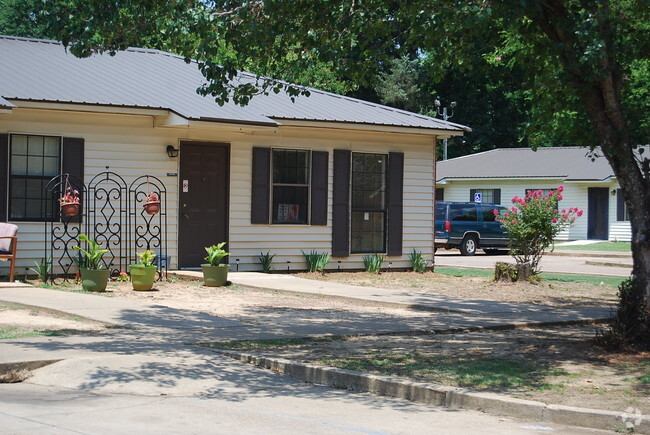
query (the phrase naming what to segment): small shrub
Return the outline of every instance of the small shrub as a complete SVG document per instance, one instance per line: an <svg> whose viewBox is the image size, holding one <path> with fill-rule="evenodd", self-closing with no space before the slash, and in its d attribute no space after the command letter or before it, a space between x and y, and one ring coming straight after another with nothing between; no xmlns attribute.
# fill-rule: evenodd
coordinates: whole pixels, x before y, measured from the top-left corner
<svg viewBox="0 0 650 435"><path fill-rule="evenodd" d="M43 260L40 262L34 262L37 267L30 269L35 272L38 276L41 281L46 282L48 278L51 271L52 259L48 258Z"/></svg>
<svg viewBox="0 0 650 435"><path fill-rule="evenodd" d="M415 249L409 254L409 258L412 264L412 268L414 272L422 273L426 271L427 262L424 257L422 252Z"/></svg>
<svg viewBox="0 0 650 435"><path fill-rule="evenodd" d="M227 242L221 242L221 243L204 248L208 255L203 259L211 266L218 266L221 262L224 257L231 254L223 249Z"/></svg>
<svg viewBox="0 0 650 435"><path fill-rule="evenodd" d="M139 259L139 264L141 264L145 266L152 266L155 258L156 258L156 254L152 251L151 250L147 250L141 253L137 253L137 255Z"/></svg>
<svg viewBox="0 0 650 435"><path fill-rule="evenodd" d="M371 255L365 256L363 258L364 267L367 272L371 273L376 274L380 273L381 269L384 259L384 255L378 254L376 253Z"/></svg>
<svg viewBox="0 0 650 435"><path fill-rule="evenodd" d="M274 269L272 263L275 256L275 254L270 254L270 251L266 251L268 252L265 254L261 252L259 258L259 260L261 264L263 269L263 273L272 273Z"/></svg>
<svg viewBox="0 0 650 435"><path fill-rule="evenodd" d="M306 260L309 272L324 272L325 268L330 261L331 257L327 252L318 252L313 250L308 253L302 252Z"/></svg>

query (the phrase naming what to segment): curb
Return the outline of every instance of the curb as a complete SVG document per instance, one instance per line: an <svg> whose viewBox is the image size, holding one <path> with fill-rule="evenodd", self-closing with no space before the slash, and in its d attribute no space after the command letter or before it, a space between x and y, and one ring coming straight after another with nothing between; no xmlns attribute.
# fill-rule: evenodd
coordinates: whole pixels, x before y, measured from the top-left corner
<svg viewBox="0 0 650 435"><path fill-rule="evenodd" d="M631 424L636 433L650 433L650 416L620 412L556 405L547 405L541 402L512 398L492 393L477 392L460 388L443 386L434 384L415 382L387 376L374 375L348 370L313 364L295 362L290 360L265 357L232 351L215 349L215 351L231 358L314 384L327 385L336 388L365 392L453 409L466 409L544 422L597 429L612 430Z"/></svg>

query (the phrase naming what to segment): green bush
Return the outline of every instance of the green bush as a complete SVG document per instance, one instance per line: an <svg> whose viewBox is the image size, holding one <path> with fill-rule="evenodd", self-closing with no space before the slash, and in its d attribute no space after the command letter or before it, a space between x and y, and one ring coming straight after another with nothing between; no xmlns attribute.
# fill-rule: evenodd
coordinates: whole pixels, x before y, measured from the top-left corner
<svg viewBox="0 0 650 435"><path fill-rule="evenodd" d="M384 259L384 255L375 253L371 255L365 256L363 258L364 267L367 272L371 273L376 274L380 273L381 269Z"/></svg>
<svg viewBox="0 0 650 435"><path fill-rule="evenodd" d="M424 257L422 252L415 249L409 254L409 258L412 264L412 268L414 272L422 273L426 271L427 262Z"/></svg>
<svg viewBox="0 0 650 435"><path fill-rule="evenodd" d="M301 250L304 256L307 263L309 273L310 272L324 272L325 268L330 261L331 257L327 252L318 252L313 250L308 253Z"/></svg>

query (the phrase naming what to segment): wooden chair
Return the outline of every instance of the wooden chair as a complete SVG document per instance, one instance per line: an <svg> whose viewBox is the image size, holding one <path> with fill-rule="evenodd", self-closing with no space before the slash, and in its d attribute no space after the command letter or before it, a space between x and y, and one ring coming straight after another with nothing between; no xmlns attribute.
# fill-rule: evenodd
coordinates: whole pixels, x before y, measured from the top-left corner
<svg viewBox="0 0 650 435"><path fill-rule="evenodd" d="M16 256L17 246L18 242L17 237L18 228L16 225L4 223L0 223L0 260L10 260L10 266L9 281L13 283L14 275Z"/></svg>

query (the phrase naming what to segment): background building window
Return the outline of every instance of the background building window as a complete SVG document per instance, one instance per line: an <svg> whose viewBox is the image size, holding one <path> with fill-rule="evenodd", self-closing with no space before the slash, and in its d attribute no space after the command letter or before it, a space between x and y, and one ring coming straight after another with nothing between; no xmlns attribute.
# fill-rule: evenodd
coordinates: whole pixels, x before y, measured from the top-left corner
<svg viewBox="0 0 650 435"><path fill-rule="evenodd" d="M49 181L61 172L61 137L26 135L10 135L10 166L9 189L9 219L17 221L43 221L52 217L52 210L45 210L45 189Z"/></svg>
<svg viewBox="0 0 650 435"><path fill-rule="evenodd" d="M308 220L310 157L310 151L304 150L296 150L274 149L272 153L272 224L307 224Z"/></svg>
<svg viewBox="0 0 650 435"><path fill-rule="evenodd" d="M481 193L481 203L492 204L501 204L501 189L470 189L470 197L469 202L475 202L476 197L476 193Z"/></svg>
<svg viewBox="0 0 650 435"><path fill-rule="evenodd" d="M351 209L351 253L381 253L386 251L386 209L387 155L380 154L352 153Z"/></svg>

